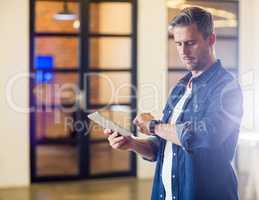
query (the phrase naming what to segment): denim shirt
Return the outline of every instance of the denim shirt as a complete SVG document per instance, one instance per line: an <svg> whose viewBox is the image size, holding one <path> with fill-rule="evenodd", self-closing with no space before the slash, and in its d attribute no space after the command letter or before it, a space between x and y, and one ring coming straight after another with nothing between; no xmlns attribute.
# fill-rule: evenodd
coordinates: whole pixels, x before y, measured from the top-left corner
<svg viewBox="0 0 259 200"><path fill-rule="evenodd" d="M221 66L221 62L218 59L217 62L199 76L192 79L192 94L185 102L182 112L175 124L176 133L181 143L181 146L172 143L173 154L172 158L173 166L170 176L172 181L172 194L173 200L238 200L238 194L237 180L232 164L238 138L241 120L243 113L242 93L239 84L231 74ZM163 157L166 141L158 136L151 137L153 150L155 155L156 166L151 199L154 200L165 199L165 190L162 181L162 173ZM185 92L186 85L192 76L191 71L181 79L171 93L163 112L162 123L168 123L170 117L174 107Z"/></svg>

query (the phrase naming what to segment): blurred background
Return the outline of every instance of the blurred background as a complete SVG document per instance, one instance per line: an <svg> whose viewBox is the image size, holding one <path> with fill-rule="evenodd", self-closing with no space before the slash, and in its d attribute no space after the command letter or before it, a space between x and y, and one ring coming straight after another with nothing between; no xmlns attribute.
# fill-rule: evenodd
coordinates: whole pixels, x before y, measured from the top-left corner
<svg viewBox="0 0 259 200"><path fill-rule="evenodd" d="M87 119L87 114L98 110L105 116L117 122L137 135L136 129L130 124L138 112L150 112L158 118L162 117L162 110L169 92L187 71L179 60L173 40L168 34L168 22L182 9L189 6L200 6L212 12L215 22L215 31L217 36L216 49L217 56L231 73L239 79L244 95L244 114L236 156L233 162L239 179L240 193L241 200L259 200L259 121L256 104L259 100L259 60L257 54L259 50L259 27L256 23L259 19L258 9L259 0L164 0L22 0L1 0L0 9L1 35L0 62L1 97L0 168L0 199L113 199L149 199L155 165L130 152L116 151L109 146L101 128Z"/></svg>

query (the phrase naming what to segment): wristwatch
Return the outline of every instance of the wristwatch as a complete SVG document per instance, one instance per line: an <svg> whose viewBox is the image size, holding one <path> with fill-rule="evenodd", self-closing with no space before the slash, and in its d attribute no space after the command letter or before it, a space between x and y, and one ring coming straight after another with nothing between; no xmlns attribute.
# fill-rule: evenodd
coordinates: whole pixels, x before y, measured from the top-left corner
<svg viewBox="0 0 259 200"><path fill-rule="evenodd" d="M149 124L149 131L151 134L155 134L155 126L162 123L162 121L160 120L151 120Z"/></svg>

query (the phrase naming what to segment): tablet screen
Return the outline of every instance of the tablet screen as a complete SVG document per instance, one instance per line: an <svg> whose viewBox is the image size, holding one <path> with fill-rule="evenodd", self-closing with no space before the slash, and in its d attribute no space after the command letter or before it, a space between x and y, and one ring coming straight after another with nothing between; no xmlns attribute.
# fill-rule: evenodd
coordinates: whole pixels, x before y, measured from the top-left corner
<svg viewBox="0 0 259 200"><path fill-rule="evenodd" d="M121 135L126 136L130 136L132 133L128 130L122 127L116 123L108 119L103 116L98 112L95 112L88 115L89 120L90 119L102 127L108 129L112 129L110 130L118 132Z"/></svg>

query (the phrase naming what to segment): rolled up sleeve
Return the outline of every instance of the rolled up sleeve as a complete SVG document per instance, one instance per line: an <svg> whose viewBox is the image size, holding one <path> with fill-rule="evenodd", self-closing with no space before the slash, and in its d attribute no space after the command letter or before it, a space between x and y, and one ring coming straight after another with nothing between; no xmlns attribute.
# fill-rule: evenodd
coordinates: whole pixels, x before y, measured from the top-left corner
<svg viewBox="0 0 259 200"><path fill-rule="evenodd" d="M241 90L238 86L228 89L224 88L214 92L214 94L210 97L211 101L205 106L205 110L204 115L199 118L194 118L190 121L180 122L176 122L175 127L177 135L180 141L182 146L187 152L191 152L198 148L216 148L220 146L231 135L239 133L240 124L243 113L243 102Z"/></svg>
<svg viewBox="0 0 259 200"><path fill-rule="evenodd" d="M153 162L157 161L158 154L160 142L160 139L156 136L150 136L146 139L149 141L152 148L152 150L154 157L152 160L148 158L144 157L142 157L143 159L148 161Z"/></svg>
<svg viewBox="0 0 259 200"><path fill-rule="evenodd" d="M176 124L175 127L176 133L183 149L189 152L191 152L192 148L193 133L193 130L192 125L194 124L189 121L186 121L188 122L180 123Z"/></svg>

